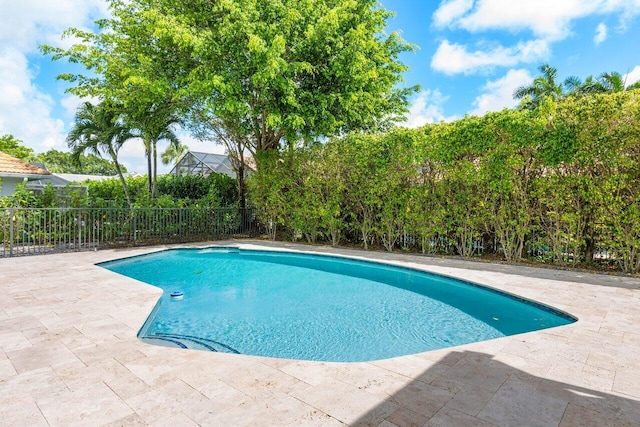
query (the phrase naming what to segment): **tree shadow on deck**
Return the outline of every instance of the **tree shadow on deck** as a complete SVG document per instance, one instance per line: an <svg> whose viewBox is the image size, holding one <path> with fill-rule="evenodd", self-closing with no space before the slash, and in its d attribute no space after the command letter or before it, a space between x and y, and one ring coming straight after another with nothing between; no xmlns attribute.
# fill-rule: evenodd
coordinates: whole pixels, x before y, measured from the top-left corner
<svg viewBox="0 0 640 427"><path fill-rule="evenodd" d="M495 359L491 355L469 351L451 351L406 386L389 396L387 400L360 417L353 425L390 427L421 426L585 426L640 426L640 401L596 390L597 384L606 389L606 381L603 376L612 375L612 371L594 370L590 373L583 369L576 373L575 383L594 384L592 388L547 379L537 376ZM381 361L387 369L393 366L389 361ZM572 375L568 367L565 376Z"/></svg>

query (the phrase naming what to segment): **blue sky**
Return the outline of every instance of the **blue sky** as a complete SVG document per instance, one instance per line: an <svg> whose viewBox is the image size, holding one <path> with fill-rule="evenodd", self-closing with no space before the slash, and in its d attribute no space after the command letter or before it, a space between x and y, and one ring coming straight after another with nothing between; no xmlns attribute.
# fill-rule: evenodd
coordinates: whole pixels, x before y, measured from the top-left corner
<svg viewBox="0 0 640 427"><path fill-rule="evenodd" d="M405 76L406 85L421 85L421 91L411 99L412 107L405 124L409 126L458 118L468 114L481 114L516 105L512 95L514 88L531 82L543 62L558 68L560 81L574 75L580 78L615 71L627 76L627 85L640 79L640 0L445 0L440 2L424 0L381 0L382 6L397 13L389 22L388 31L400 30L405 40L418 46L417 52L404 54L401 59L412 68ZM60 33L70 26L90 28L94 19L106 16L107 10L104 0L0 0L0 135L11 133L39 153L52 148L66 150L65 137L71 125L79 99L64 93L65 85L55 80L56 74L69 71L69 64L52 62L40 55L37 46L42 43L70 45L71 41L60 41ZM122 151L124 164L131 170L145 172L142 144L131 141ZM222 152L220 147L184 135L182 140L194 150Z"/></svg>

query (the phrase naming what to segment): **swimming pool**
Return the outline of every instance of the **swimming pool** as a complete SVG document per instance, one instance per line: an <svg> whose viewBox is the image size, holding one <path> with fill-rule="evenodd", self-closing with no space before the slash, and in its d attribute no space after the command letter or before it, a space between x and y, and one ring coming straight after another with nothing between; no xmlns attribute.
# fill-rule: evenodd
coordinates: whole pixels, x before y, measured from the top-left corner
<svg viewBox="0 0 640 427"><path fill-rule="evenodd" d="M141 339L154 344L284 358L330 361L368 361L416 353L568 324L577 320L571 316L549 307L464 281L402 267L338 257L288 252L229 248L171 250L98 264L102 267L162 288L165 292L138 334ZM175 290L183 294L181 299L170 297Z"/></svg>

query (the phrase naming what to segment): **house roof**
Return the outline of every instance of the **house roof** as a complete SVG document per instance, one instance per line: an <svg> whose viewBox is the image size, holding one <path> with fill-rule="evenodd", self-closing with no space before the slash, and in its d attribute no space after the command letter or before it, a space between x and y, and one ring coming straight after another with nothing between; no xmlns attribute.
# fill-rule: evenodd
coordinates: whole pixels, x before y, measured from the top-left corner
<svg viewBox="0 0 640 427"><path fill-rule="evenodd" d="M50 172L46 170L26 162L0 151L0 176L13 176L34 177L38 177L44 175L50 175Z"/></svg>
<svg viewBox="0 0 640 427"><path fill-rule="evenodd" d="M234 178L236 177L236 173L229 155L223 154L217 154L193 151L189 151L183 155L170 172L170 174L179 174L183 173L192 174L203 174L207 175L211 172L222 173ZM255 170L255 168L252 157L248 156L245 159L245 163L250 170Z"/></svg>
<svg viewBox="0 0 640 427"><path fill-rule="evenodd" d="M192 151L188 151L176 164L170 173L175 174L181 172L185 169L191 172L202 173L206 172L206 176L210 172L222 173L232 177L236 177L232 167L231 162L227 156L223 154L216 154Z"/></svg>

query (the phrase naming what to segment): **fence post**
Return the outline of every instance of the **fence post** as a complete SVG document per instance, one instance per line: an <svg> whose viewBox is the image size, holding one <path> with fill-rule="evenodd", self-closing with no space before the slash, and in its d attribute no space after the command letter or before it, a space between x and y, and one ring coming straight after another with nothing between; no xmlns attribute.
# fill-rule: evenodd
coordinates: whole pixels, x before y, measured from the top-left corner
<svg viewBox="0 0 640 427"><path fill-rule="evenodd" d="M9 251L9 257L13 256L13 250L14 230L14 209L10 207L9 213L10 211L10 216L9 220L10 230Z"/></svg>
<svg viewBox="0 0 640 427"><path fill-rule="evenodd" d="M220 208L219 208L217 209L216 210L216 240L220 240Z"/></svg>
<svg viewBox="0 0 640 427"><path fill-rule="evenodd" d="M77 210L77 215L78 235L78 246L76 250L77 251L81 251L82 241L82 219L81 210L79 207Z"/></svg>
<svg viewBox="0 0 640 427"><path fill-rule="evenodd" d="M136 212L136 208L130 208L132 209L133 219L133 244L136 245L137 239L137 223Z"/></svg>

